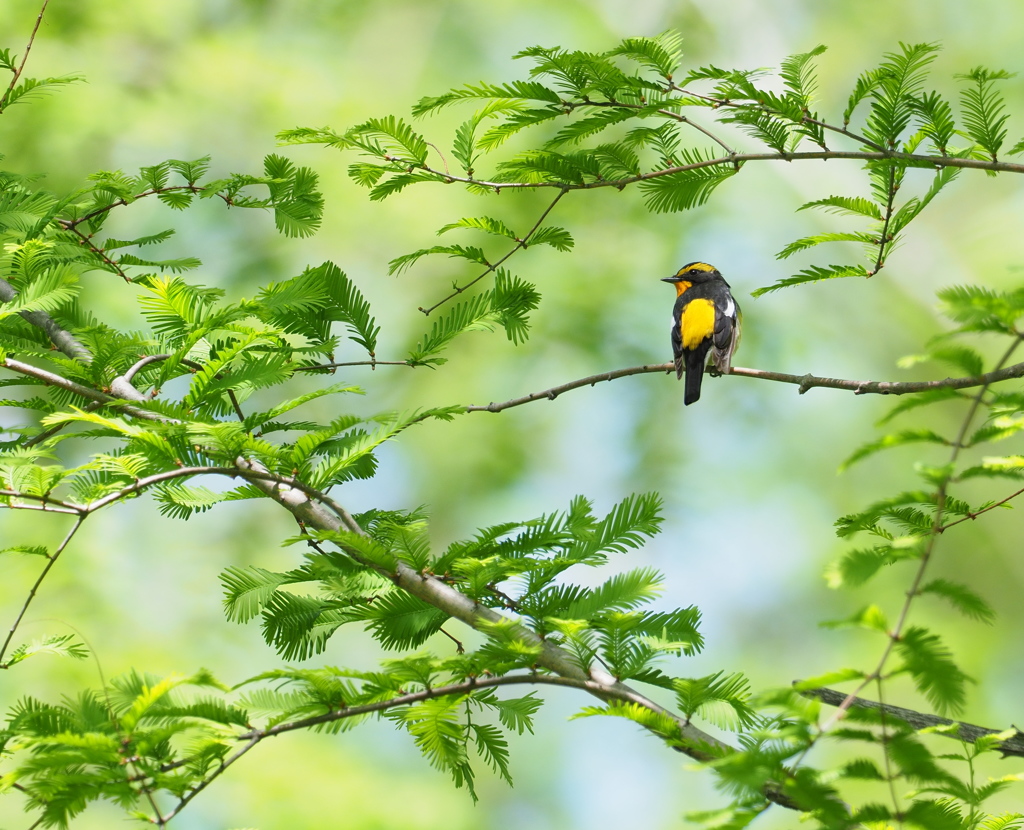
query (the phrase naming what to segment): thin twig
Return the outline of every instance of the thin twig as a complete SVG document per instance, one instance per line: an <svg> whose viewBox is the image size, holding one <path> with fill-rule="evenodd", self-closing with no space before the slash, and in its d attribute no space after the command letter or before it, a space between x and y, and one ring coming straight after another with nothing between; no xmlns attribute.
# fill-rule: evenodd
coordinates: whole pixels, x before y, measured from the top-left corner
<svg viewBox="0 0 1024 830"><path fill-rule="evenodd" d="M441 626L438 631L453 642L456 647L457 653L461 655L465 653L465 648L462 642L443 628Z"/></svg>
<svg viewBox="0 0 1024 830"><path fill-rule="evenodd" d="M206 188L193 184L167 186L159 188L152 188L134 195L127 199L121 198L93 210L75 219L67 220L58 220L61 227L66 230L74 230L77 226L113 209L120 206L124 206L140 199L155 195L179 191L189 191L195 194L203 193ZM217 193L222 199L230 204L229 200L221 194Z"/></svg>
<svg viewBox="0 0 1024 830"><path fill-rule="evenodd" d="M889 165L888 178L887 197L882 228L878 243L878 254L874 268L868 276L872 276L878 273L884 265L886 250L889 243L888 239L890 223L893 217L896 192L896 169L894 165Z"/></svg>
<svg viewBox="0 0 1024 830"><path fill-rule="evenodd" d="M23 55L19 65L13 74L10 84L2 97L0 97L0 113L6 108L10 96L22 75L36 36L42 22L49 0L43 0L40 10L38 14Z"/></svg>
<svg viewBox="0 0 1024 830"><path fill-rule="evenodd" d="M83 232L68 220L59 220L59 224L67 231L77 237L79 244L103 262L113 272L122 278L125 282L130 283L131 279L128 273L121 267L119 263L107 255L106 251L93 242L90 235Z"/></svg>
<svg viewBox="0 0 1024 830"><path fill-rule="evenodd" d="M85 520L86 515L80 513L72 527L55 551L47 557L47 563L32 586L0 649L0 669L9 667L2 662L17 630L44 580Z"/></svg>
<svg viewBox="0 0 1024 830"><path fill-rule="evenodd" d="M541 214L533 226L522 239L516 239L516 245L496 262L488 265L482 273L462 286L456 286L452 293L446 296L436 303L428 308L418 308L424 315L428 315L440 306L462 293L491 273L496 271L503 263L519 250L528 248L530 238L538 229L542 223L566 193L569 188L562 186L557 195Z"/></svg>
<svg viewBox="0 0 1024 830"><path fill-rule="evenodd" d="M1024 494L1024 487L1002 499L977 510L944 525L939 528L939 532L941 533L950 528L964 522L977 519L981 515L1006 504L1010 501Z"/></svg>
<svg viewBox="0 0 1024 830"><path fill-rule="evenodd" d="M375 367L379 365L392 366L406 366L415 368L419 365L411 361L393 361L369 360L366 361L335 362L310 366L299 367L294 370L296 372L308 372L346 367L367 366Z"/></svg>
<svg viewBox="0 0 1024 830"><path fill-rule="evenodd" d="M163 827L177 815L201 792L211 783L258 743L259 739L254 738L219 765L216 771L202 781L194 788L181 798L177 805L163 817Z"/></svg>

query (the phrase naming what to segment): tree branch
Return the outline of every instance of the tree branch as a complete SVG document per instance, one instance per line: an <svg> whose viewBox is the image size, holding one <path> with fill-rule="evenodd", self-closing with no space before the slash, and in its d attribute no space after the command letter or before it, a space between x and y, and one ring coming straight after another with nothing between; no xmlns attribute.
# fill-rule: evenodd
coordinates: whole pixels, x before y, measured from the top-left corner
<svg viewBox="0 0 1024 830"><path fill-rule="evenodd" d="M958 727L956 732L938 732L940 735L973 743L981 737L1001 734L1004 730L996 730L888 704L884 704L858 697L853 697L846 708L858 708L879 710L898 718L916 729L954 725ZM845 693L827 688L815 688L799 692L804 696L818 699L830 706L839 707L848 697ZM1015 756L1024 757L1024 734L1018 730L1014 736L1001 741L999 747L1004 756Z"/></svg>
<svg viewBox="0 0 1024 830"><path fill-rule="evenodd" d="M142 402L147 399L120 377L111 384L111 390L117 392L117 397L67 379L49 371L15 359L7 357L0 364L4 368L40 380L49 385L53 385L74 393L84 398L104 404L111 404L128 414L146 420L167 422L174 421L158 413L138 408L125 402L128 394L134 391L134 396L127 399Z"/></svg>
<svg viewBox="0 0 1024 830"><path fill-rule="evenodd" d="M796 375L734 366L728 374L738 376L798 385L800 395L815 387L838 389L858 394L902 395L940 389L961 389L987 385L1006 380L1024 377L1024 361L977 376L952 378L928 381L879 381L853 380L814 376L810 374ZM565 392L607 381L639 374L674 372L673 363L659 364L647 364L593 375L503 402L468 406L465 411L496 412L540 400L553 400Z"/></svg>

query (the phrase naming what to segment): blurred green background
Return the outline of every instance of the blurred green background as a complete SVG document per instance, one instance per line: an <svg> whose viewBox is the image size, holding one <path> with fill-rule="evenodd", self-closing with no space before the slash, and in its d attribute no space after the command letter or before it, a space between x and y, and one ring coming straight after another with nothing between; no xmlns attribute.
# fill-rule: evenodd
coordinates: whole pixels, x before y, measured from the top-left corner
<svg viewBox="0 0 1024 830"><path fill-rule="evenodd" d="M789 54L828 44L820 64L823 111L837 121L854 78L900 42L941 41L934 85L951 94L954 75L978 64L1020 71L1021 8L992 0L825 3L808 0L480 2L469 0L180 0L170 3L52 1L32 54L28 75L83 74L87 80L0 118L0 151L9 170L49 175L40 185L62 194L92 172L212 154L214 171L258 172L277 131L297 126L345 128L374 115L405 114L417 99L469 81L521 78L529 68L511 55L534 43L603 51L623 37L678 29L685 35L688 66L776 67ZM666 500L664 531L653 543L613 567L656 566L668 575L662 606L699 605L707 651L671 669L691 677L722 668L748 672L757 687L779 685L829 669L878 659L878 641L855 633L820 631L817 622L850 614L865 598L828 591L820 574L841 549L831 522L877 497L914 485L911 449L876 458L838 477L836 467L857 445L878 435L874 422L892 405L883 399L732 378L706 381L701 403L684 410L675 378L645 374L494 415L482 413L416 427L380 454L380 474L336 493L350 509L427 506L439 545L471 533L480 525L564 508L580 492L605 511L630 491L660 490ZM1004 287L1019 282L1021 189L1018 179L966 173L926 212L881 275L774 293L755 301L748 293L808 264L849 261L860 251L822 250L795 265L773 257L792 238L837 227L826 218L793 211L808 199L867 190L855 164L832 163L750 166L716 193L711 205L686 214L651 216L635 191L571 194L551 217L577 238L573 255L537 248L513 258L510 265L544 294L529 342L515 349L501 335L471 334L441 370L356 369L336 378L365 385L370 395L351 404L361 412L508 399L593 373L670 358L667 324L672 292L657 280L696 258L718 264L744 308L746 327L738 365L870 380L944 376L945 366L900 370L895 362L941 330L934 289L966 280ZM478 807L421 759L409 739L381 723L341 736L293 735L257 750L189 808L174 825L184 828L588 828L680 826L683 813L717 803L707 775L686 770L686 761L619 719L566 720L584 701L564 691L546 691L536 735L512 742L514 790L483 772ZM300 551L276 545L295 531L286 514L268 504L230 504L184 523L161 518L147 499L93 518L45 586L20 634L27 639L72 629L89 641L94 662L30 660L0 686L3 709L25 692L55 699L132 667L161 674L212 665L228 683L279 663L255 628L224 622L216 575L229 564L289 569ZM106 229L114 237L178 228L160 254L202 257L198 279L240 297L330 258L359 283L382 325L379 358L400 359L427 326L416 307L436 302L453 280L471 275L447 260L424 261L399 278L386 275L390 258L430 244L443 223L489 212L523 231L543 209L543 196L485 198L438 186L414 188L384 203L372 203L345 175L351 156L304 146L282 152L320 172L328 207L322 231L307 241L281 239L269 215L227 210L211 201L173 216L156 202L118 211ZM985 681L972 696L965 720L997 726L1019 722L1021 591L1020 525L1010 511L942 540L935 575L959 574L992 600L1001 617L991 630L923 602L915 613L938 623L970 674ZM136 321L134 290L97 273L88 288L115 324ZM1 43L20 53L40 4L9 0L0 5ZM370 668L377 656L368 638L343 631L317 661ZM55 542L64 526L3 513L0 534L5 543ZM8 617L37 572L38 562L4 558L0 590ZM447 146L454 114L420 122L429 140ZM111 827L120 812L91 807L76 827ZM1024 112L1024 88L1018 78L1004 85L1013 114ZM25 824L11 799L1 800L0 827ZM887 590L894 604L906 586L898 573ZM787 826L792 817L779 810L763 826ZM947 429L957 411L929 416ZM1020 118L1011 121L1011 143L1024 131Z"/></svg>

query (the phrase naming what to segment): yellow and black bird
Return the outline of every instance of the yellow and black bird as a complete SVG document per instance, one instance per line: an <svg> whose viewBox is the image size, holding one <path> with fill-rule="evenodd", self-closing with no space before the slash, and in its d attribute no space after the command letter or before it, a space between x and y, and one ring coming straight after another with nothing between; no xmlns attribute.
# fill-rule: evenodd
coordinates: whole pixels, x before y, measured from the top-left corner
<svg viewBox="0 0 1024 830"><path fill-rule="evenodd" d="M671 338L677 377L681 379L685 370L684 404L689 405L699 399L702 380L709 353L715 369L721 374L730 371L732 356L737 346L740 333L740 309L731 294L729 285L714 266L701 262L693 262L682 267L674 276L662 279L675 285L677 297L672 314Z"/></svg>

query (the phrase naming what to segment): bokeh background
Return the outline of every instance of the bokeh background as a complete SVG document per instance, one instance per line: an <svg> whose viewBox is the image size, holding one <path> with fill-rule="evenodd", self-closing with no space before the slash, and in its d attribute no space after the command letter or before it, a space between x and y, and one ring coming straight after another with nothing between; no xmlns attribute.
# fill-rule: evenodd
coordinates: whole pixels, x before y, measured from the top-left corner
<svg viewBox="0 0 1024 830"><path fill-rule="evenodd" d="M418 98L467 82L523 77L528 67L510 56L534 43L602 51L624 37L678 29L685 37L688 66L777 67L782 58L824 42L830 49L820 60L823 111L837 121L854 78L900 42L941 41L933 83L950 95L955 74L980 64L1019 72L1021 9L995 0L825 3L808 0L520 0L180 0L170 3L52 1L31 56L30 76L82 73L87 80L0 118L0 151L9 170L48 175L39 185L63 194L93 172L212 155L214 171L257 171L282 128L329 125L339 130L373 116L405 113ZM574 392L555 401L417 427L380 453L380 475L336 494L351 509L427 506L438 545L471 534L477 526L563 508L580 492L605 511L629 492L657 490L665 496L665 529L651 544L611 567L656 566L668 575L662 607L700 606L707 651L672 668L680 675L742 669L759 688L877 659L879 641L857 633L821 631L818 622L851 614L865 599L827 589L821 573L843 548L831 529L835 518L887 493L915 485L912 450L877 458L838 476L836 467L857 445L874 437L890 401L736 378L706 381L701 403L684 410L675 378L649 374ZM545 295L527 344L514 348L499 334L475 333L440 370L355 369L338 378L366 385L366 399L328 403L370 413L387 409L504 400L589 374L669 358L667 322L672 292L657 280L696 258L719 264L747 314L739 365L867 380L944 376L947 367L898 368L895 362L943 329L933 292L954 282L979 281L998 287L1019 283L1022 189L1017 178L965 173L924 215L880 276L784 291L753 300L748 293L811 263L851 261L858 250L823 250L795 264L773 258L788 241L839 224L795 208L812 198L867 191L857 166L834 161L815 165L753 164L717 192L711 205L686 214L651 215L633 190L570 195L552 218L577 238L573 255L537 248L510 263ZM379 723L342 736L291 735L253 753L175 821L184 828L588 828L681 826L683 813L719 803L709 778L623 720L567 720L585 700L554 689L532 735L512 742L514 790L482 771L478 806L425 763L408 738ZM133 667L161 674L213 666L228 683L279 663L256 629L225 623L216 575L229 564L288 569L300 553L276 543L294 532L285 513L266 504L229 504L184 523L162 518L146 498L92 519L47 583L21 633L26 638L72 630L88 640L96 659L80 664L35 658L0 683L3 709L27 691L54 699ZM543 206L543 196L485 198L438 186L414 188L384 203L370 203L344 172L353 158L319 147L281 151L320 173L328 211L320 234L301 242L276 235L270 216L224 209L210 200L179 216L153 202L118 211L107 228L115 237L178 228L161 253L202 257L199 279L239 297L331 258L362 286L382 327L379 358L401 358L426 327L417 310L469 272L439 258L389 278L388 260L432 242L440 224L485 212L527 229ZM923 602L915 619L938 623L968 672L985 681L972 695L965 719L1002 727L1020 721L1022 560L1019 522L1010 510L943 541L935 574L964 576L990 599L1001 616L990 629ZM133 290L101 274L88 284L112 323L137 320ZM0 6L1 43L20 53L40 3L6 0ZM368 638L345 631L316 662L370 667L378 656ZM0 561L0 601L9 617L39 565L7 557ZM54 543L64 527L2 514L3 543ZM101 806L89 809L76 827L111 827L121 813ZM420 122L429 139L445 147L455 115ZM1024 111L1020 78L1004 84L1013 114ZM1 800L0 826L24 824L11 798ZM906 584L897 574L882 594L897 603ZM928 416L938 428L952 424L952 410ZM784 826L793 818L778 810L763 826ZM1014 119L1010 141L1021 138L1024 120Z"/></svg>

